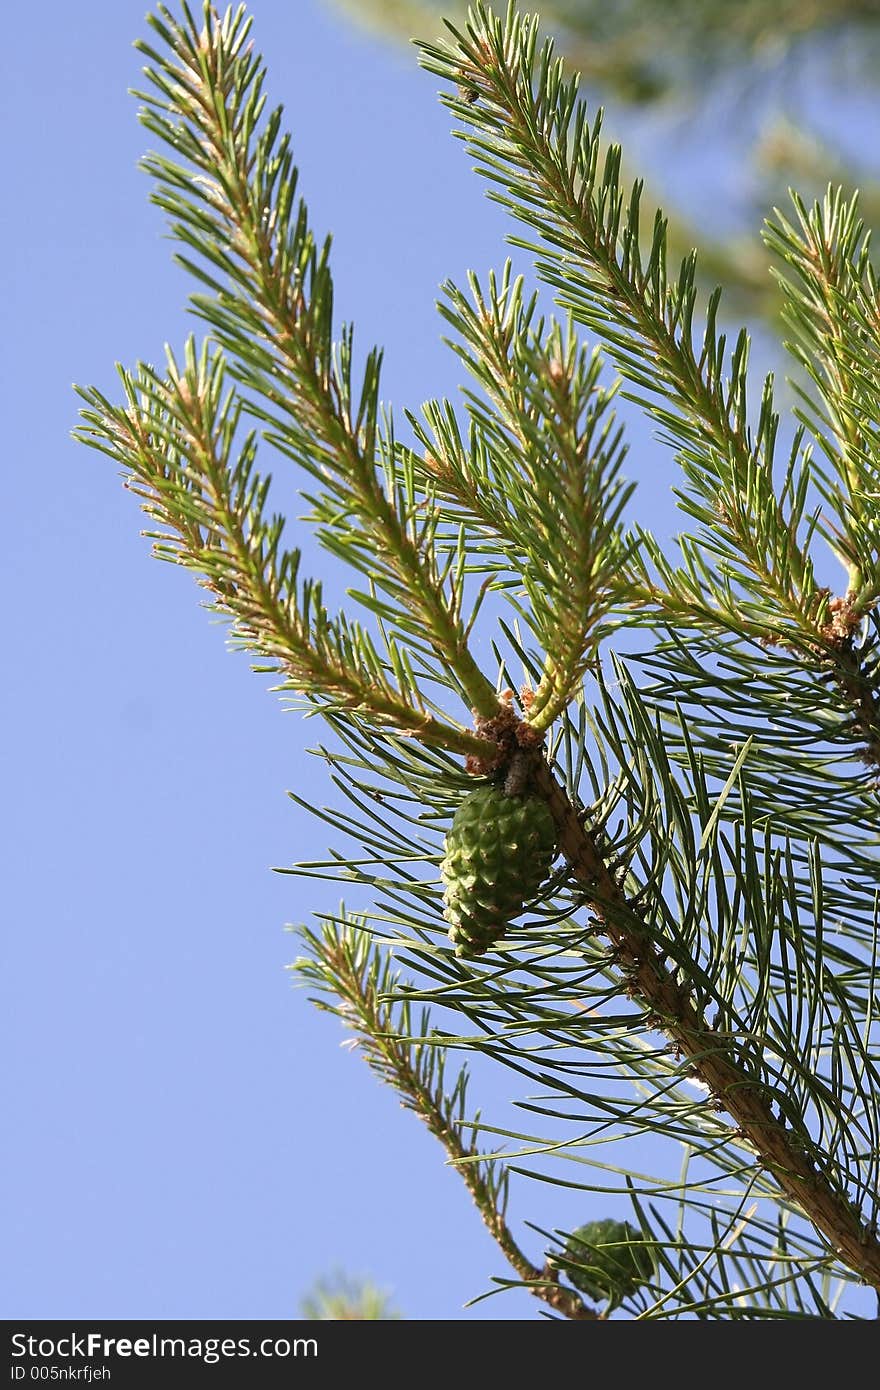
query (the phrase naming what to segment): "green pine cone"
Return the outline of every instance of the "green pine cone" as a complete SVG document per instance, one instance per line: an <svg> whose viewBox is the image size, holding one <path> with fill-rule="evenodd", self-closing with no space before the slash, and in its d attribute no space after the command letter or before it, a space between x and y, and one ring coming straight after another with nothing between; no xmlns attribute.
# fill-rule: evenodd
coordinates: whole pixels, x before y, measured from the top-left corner
<svg viewBox="0 0 880 1390"><path fill-rule="evenodd" d="M556 1257L553 1263L562 1269L577 1288L597 1302L608 1301L613 1307L651 1281L658 1269L654 1245L629 1223L608 1218L591 1222L576 1229L568 1239L563 1257Z"/></svg>
<svg viewBox="0 0 880 1390"><path fill-rule="evenodd" d="M458 808L448 833L440 872L444 883L445 918L451 923L449 934L459 956L481 955L497 940L542 885L556 856L557 840L555 823L544 799L534 795L508 795L500 785L483 785L467 796Z"/></svg>

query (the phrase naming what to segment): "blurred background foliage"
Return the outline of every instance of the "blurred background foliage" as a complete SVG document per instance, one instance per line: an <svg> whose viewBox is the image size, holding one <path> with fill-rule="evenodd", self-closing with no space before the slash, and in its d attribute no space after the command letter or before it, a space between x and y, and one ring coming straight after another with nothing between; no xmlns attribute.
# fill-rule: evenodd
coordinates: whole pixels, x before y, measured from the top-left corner
<svg viewBox="0 0 880 1390"><path fill-rule="evenodd" d="M301 1301L300 1314L306 1320L400 1320L402 1316L392 1305L388 1293L366 1278L356 1278L342 1272L317 1280Z"/></svg>
<svg viewBox="0 0 880 1390"><path fill-rule="evenodd" d="M661 203L670 220L672 250L681 254L698 245L704 280L726 287L728 312L773 318L779 302L756 231L772 207L787 204L787 189L795 186L807 202L820 195L830 181L861 190L861 213L870 227L880 223L880 0L596 0L523 0L522 9L537 10L573 70L581 72L588 96L606 108L608 136L624 141L632 172L646 178L648 194ZM437 38L445 16L459 23L468 11L465 0L325 0L331 6L400 41Z"/></svg>

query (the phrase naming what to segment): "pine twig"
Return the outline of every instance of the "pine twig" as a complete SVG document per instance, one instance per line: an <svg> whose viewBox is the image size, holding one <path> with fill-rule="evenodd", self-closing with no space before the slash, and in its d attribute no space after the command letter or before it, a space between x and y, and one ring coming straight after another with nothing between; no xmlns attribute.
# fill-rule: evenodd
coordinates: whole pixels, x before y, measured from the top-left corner
<svg viewBox="0 0 880 1390"><path fill-rule="evenodd" d="M601 1314L586 1304L575 1291L560 1283L554 1270L535 1266L519 1246L483 1172L481 1156L475 1146L464 1143L461 1124L452 1118L450 1105L441 1085L435 1085L411 1063L412 1039L400 1035L389 1006L383 1002L368 962L342 936L325 934L321 940L309 933L307 940L331 979L333 991L344 1001L342 1008L329 1006L358 1032L360 1048L368 1064L402 1096L405 1105L419 1115L435 1138L439 1140L467 1188L486 1227L523 1285L536 1297L569 1320L601 1320Z"/></svg>

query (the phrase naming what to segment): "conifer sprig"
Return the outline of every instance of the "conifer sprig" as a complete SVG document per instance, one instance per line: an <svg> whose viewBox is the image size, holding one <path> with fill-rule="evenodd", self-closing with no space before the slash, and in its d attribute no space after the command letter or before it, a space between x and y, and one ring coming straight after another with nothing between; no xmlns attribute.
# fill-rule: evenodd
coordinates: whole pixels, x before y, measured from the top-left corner
<svg viewBox="0 0 880 1390"><path fill-rule="evenodd" d="M816 392L815 396L800 388L802 418L819 440L833 476L821 479L822 494L837 524L825 532L847 569L849 602L855 616L862 613L880 597L880 522L877 480L880 457L880 303L877 277L870 259L869 238L858 215L858 197L845 198L841 189L828 188L824 200L808 210L798 196L793 194L794 222L778 211L765 227L765 242L783 263L783 269L774 271L784 293L784 315L793 335L788 345Z"/></svg>
<svg viewBox="0 0 880 1390"><path fill-rule="evenodd" d="M319 249L311 231L304 203L296 198L296 176L288 135L280 135L281 107L265 116L264 67L247 42L250 24L242 6L221 18L206 4L200 26L184 4L181 24L162 6L149 20L166 51L138 45L151 62L145 70L154 90L143 93L142 121L172 152L173 158L149 155L142 165L157 181L153 199L169 215L174 234L188 249L179 259L212 293L196 297L196 307L230 357L230 369L248 391L248 407L268 423L270 439L318 479L326 498L322 514L350 512L348 529L335 528L335 545L388 596L398 628L428 642L446 671L454 675L467 706L487 718L499 711L495 685L483 675L470 653L462 611L463 593L452 562L440 568L432 543L431 497L416 499L394 472L394 443L381 448L378 416L380 353L368 354L359 392L353 383L352 334L346 329L337 348L333 341L333 290L327 242Z"/></svg>
<svg viewBox="0 0 880 1390"><path fill-rule="evenodd" d="M442 1036L432 1028L429 1010L422 1009L417 1020L406 999L395 1008L389 1002L397 984L387 962L373 949L370 933L343 908L337 917L325 918L320 933L304 928L302 934L308 953L293 966L303 982L317 991L312 999L319 1007L339 1017L355 1034L353 1041L373 1071L395 1088L404 1106L417 1114L446 1149L450 1161L462 1178L486 1226L517 1275L519 1284L570 1320L594 1320L600 1315L573 1290L561 1284L552 1270L534 1265L520 1248L506 1220L509 1184L506 1169L499 1164L484 1162L476 1145L480 1118L469 1119L467 1105L468 1074L462 1068L451 1086L445 1075L445 1055Z"/></svg>
<svg viewBox="0 0 880 1390"><path fill-rule="evenodd" d="M493 274L485 291L476 276L470 276L470 299L452 283L445 284L441 312L456 334L452 345L482 392L464 392L472 427L466 444L449 404L430 402L424 412L428 430L414 417L412 423L425 451L425 466L440 495L456 503L473 526L493 539L515 571L528 602L520 611L547 655L537 689L530 694L526 715L531 726L544 731L559 716L580 686L587 669L596 662L601 641L609 630L629 549L621 528L621 515L634 489L619 477L626 451L622 431L610 409L616 387L600 385L601 356L586 351L571 331L537 316L537 295L524 300L522 278L513 279L509 262L499 282Z"/></svg>
<svg viewBox="0 0 880 1390"><path fill-rule="evenodd" d="M487 753L487 742L434 716L426 707L409 668L392 642L382 657L365 629L341 615L332 619L325 610L320 583L300 579L300 552L283 547L284 517L265 513L270 481L255 470L257 440L253 431L241 439L242 402L227 384L224 355L204 345L198 354L191 339L181 368L170 353L166 377L143 365L134 373L120 372L127 403L117 407L95 389L80 392L86 403L77 437L124 465L127 486L140 500L149 519L163 529L147 531L157 557L192 568L212 595L210 607L233 620L233 642L270 663L257 668L279 676L278 690L305 694L309 702L326 710L338 708L418 736L423 741L475 756Z"/></svg>
<svg viewBox="0 0 880 1390"><path fill-rule="evenodd" d="M720 290L710 301L701 344L694 339L697 298L694 257L685 259L675 279L667 271L665 220L657 213L647 253L642 253L641 183L628 191L620 186L620 148L600 149L601 113L590 122L586 105L578 99L577 77L567 78L549 40L538 50L538 18L517 13L512 3L503 19L478 0L448 47L420 44L423 65L453 86L442 99L455 116L480 172L500 190L491 195L540 235L540 243L518 242L536 254L539 274L558 289L561 304L604 339L619 370L677 448L690 489L682 505L699 521L746 595L746 609L775 628L781 621L798 631L812 629L821 598L801 536L808 521L798 492L785 505L772 480L778 422L769 378L765 383L758 419L752 427L747 412L748 337L743 331L730 352L716 327ZM808 460L796 449L802 469Z"/></svg>

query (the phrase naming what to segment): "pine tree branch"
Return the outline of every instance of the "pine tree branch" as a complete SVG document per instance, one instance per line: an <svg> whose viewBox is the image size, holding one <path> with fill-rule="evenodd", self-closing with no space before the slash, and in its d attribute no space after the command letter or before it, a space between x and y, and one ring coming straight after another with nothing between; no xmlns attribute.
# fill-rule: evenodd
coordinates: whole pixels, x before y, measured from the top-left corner
<svg viewBox="0 0 880 1390"><path fill-rule="evenodd" d="M620 481L619 472L626 453L622 429L611 410L617 383L606 389L598 384L603 364L598 352L587 353L572 330L536 317L537 295L524 302L522 278L512 281L509 262L499 285L493 274L485 293L475 275L470 277L472 303L452 284L447 282L441 311L460 337L452 345L490 401L490 409L472 392L465 392L469 411L495 463L494 475L497 492L504 500L523 555L520 575L530 604L525 616L546 653L543 670L529 704L529 722L540 731L548 728L568 704L597 655L617 593L629 548L620 531L620 516L635 487Z"/></svg>
<svg viewBox="0 0 880 1390"><path fill-rule="evenodd" d="M877 306L878 283L869 255L869 239L858 216L858 195L846 200L841 189L828 187L824 200L808 211L797 194L791 194L798 225L794 225L779 212L766 224L764 240L783 262L783 270L773 269L784 295L784 318L795 336L787 345L818 393L815 400L799 386L802 419L817 434L835 479L824 481L823 494L838 522L838 531L828 537L849 572L848 595L853 613L859 615L880 596L880 527L876 499L876 480L880 451L880 342L880 313Z"/></svg>
<svg viewBox="0 0 880 1390"><path fill-rule="evenodd" d="M829 687L838 693L832 706L834 720L839 726L841 704L847 720L839 731L847 737L854 732L861 745L859 757L869 767L880 768L880 672L876 658L876 637L866 619L866 609L873 607L873 600L859 605L855 593L833 596L828 588L818 589L819 606L809 634L787 635L785 627L774 625L743 608L735 588L720 585L713 575L707 585L705 554L683 540L688 568L672 566L650 534L638 528L639 546L631 548L628 567L621 577L620 607L629 624L655 629L659 618L681 634L693 628L713 636L717 645L718 633L765 647L780 646L797 658L819 683L819 692Z"/></svg>
<svg viewBox="0 0 880 1390"><path fill-rule="evenodd" d="M178 24L163 5L149 21L170 52L162 55L142 42L138 46L157 65L145 70L160 95L144 94L143 122L189 165L153 156L143 162L159 183L153 199L170 214L174 233L224 276L222 281L184 257L181 262L216 293L197 304L248 379L292 427L294 450L320 475L348 501L384 570L394 573L394 595L458 681L469 707L490 718L500 707L494 685L482 674L469 649L457 592L448 597L439 579L430 544L420 543L410 519L403 518L382 485L375 464L379 355L368 358L363 396L356 411L351 400L351 340L345 337L335 362L331 339L332 285L325 251L316 255L303 204L294 204L295 174L286 137L277 143L281 114L279 107L257 133L263 109L264 67L246 42L249 25L242 7L220 19L206 0L201 29L184 5L185 23Z"/></svg>
<svg viewBox="0 0 880 1390"><path fill-rule="evenodd" d="M730 382L724 381L725 343L715 332L718 295L711 300L701 353L696 353L692 337L696 298L693 256L684 262L677 282L667 283L665 225L658 213L648 262L642 264L639 224L641 186L636 184L628 200L619 183L619 149L609 150L603 171L598 170L600 118L590 127L584 105L576 100L577 79L566 80L548 42L536 56L537 26L534 17L518 17L512 7L503 21L478 0L465 33L452 30L456 45L446 49L421 44L424 65L469 95L444 96L444 102L474 135L465 137L480 162L479 171L506 190L497 200L541 234L544 255L538 272L558 286L562 301L578 320L601 332L620 371L636 388L636 396L679 444L688 475L703 503L714 504L731 540L731 551L748 567L753 585L800 631L807 625L818 603L812 567L796 536L795 517L784 514L772 485L771 466L777 424L769 381L766 385L753 441L745 413L746 335L741 335L730 358Z"/></svg>
<svg viewBox="0 0 880 1390"><path fill-rule="evenodd" d="M383 970L367 933L340 929L339 923L326 924L322 935L303 931L312 959L296 963L301 974L341 1001L339 1005L316 999L318 1006L340 1016L358 1035L359 1048L370 1067L402 1097L402 1103L419 1115L433 1136L439 1140L468 1190L487 1229L527 1290L566 1318L574 1320L600 1320L600 1314L571 1289L559 1283L557 1272L535 1266L517 1244L503 1214L504 1180L491 1179L478 1149L462 1139L464 1120L453 1113L463 1108L467 1074L462 1072L450 1095L445 1091L429 1038L415 1039L400 1027L409 1023L407 1007L402 1020L396 1019L392 1008L385 1002L390 986L387 967ZM422 1035L427 1035L427 1016L423 1017Z"/></svg>
<svg viewBox="0 0 880 1390"><path fill-rule="evenodd" d="M364 631L343 618L331 620L322 606L320 585L299 582L300 553L282 548L283 520L264 517L269 482L254 471L255 441L251 435L235 451L241 404L225 390L223 354L209 357L206 343L199 358L190 340L182 370L170 355L167 379L142 366L137 376L121 373L128 404L115 407L95 390L80 392L87 404L77 438L117 460L127 472L127 488L140 498L145 513L164 529L148 532L156 556L195 570L213 597L212 608L232 619L235 642L273 663L264 669L282 674L280 689L300 690L321 709L337 708L407 733L425 743L474 757L491 757L493 746L469 731L435 718L424 706L405 668L396 663L396 684Z"/></svg>
<svg viewBox="0 0 880 1390"><path fill-rule="evenodd" d="M647 1004L657 1024L691 1061L695 1072L733 1118L740 1132L787 1197L802 1211L846 1263L880 1293L880 1240L862 1221L857 1211L838 1193L831 1189L800 1149L751 1074L737 1063L731 1042L695 1011L685 984L677 982L653 944L638 911L615 882L594 839L546 762L541 760L533 772L534 785L547 802L557 824L560 847L577 881L587 890L593 914L615 948L628 988Z"/></svg>
<svg viewBox="0 0 880 1390"><path fill-rule="evenodd" d="M599 331L637 399L675 443L692 492L681 503L705 528L700 542L684 540L686 550L702 547L719 557L722 580L736 579L747 592L718 613L720 625L764 624L768 640L794 643L805 661L838 689L864 739L867 760L880 767L880 693L858 658L852 639L873 597L864 590L835 599L816 582L808 548L799 535L808 499L809 459L795 439L783 488L775 489L772 472L778 422L770 378L766 379L755 429L748 424L746 390L748 339L743 330L727 363L724 337L715 330L720 290L710 300L699 354L693 342L696 304L695 255L684 261L677 280L668 279L665 223L658 212L650 252L645 263L640 250L640 183L627 196L619 181L620 149L611 146L600 169L600 114L590 126L584 104L577 99L577 79L566 79L548 41L538 53L536 17L518 16L512 3L502 20L477 0L465 30L452 29L453 46L421 45L423 65L455 86L457 94L442 98L464 128L477 132L463 135L479 162L479 171L506 191L491 195L541 235L541 246L522 243L538 254L538 274L558 288L560 300L578 320ZM706 601L699 602L695 613L705 619ZM680 591L689 591L685 571Z"/></svg>
<svg viewBox="0 0 880 1390"><path fill-rule="evenodd" d="M591 1145L623 1145L625 1136L650 1135L683 1144L709 1166L707 1209L713 1209L745 1177L753 1194L789 1206L772 1174L743 1154L744 1139L715 1112L727 1108L690 1094L695 1072L691 1058L659 1045L657 1012L627 1005L609 953L593 941L593 926L576 921L591 892L575 883L511 934L510 944L477 972L432 944L441 910L413 859L414 828L434 825L438 809L419 783L411 787L399 835L393 831L392 798L375 786L376 750L367 748L337 785L361 790L366 821L345 827L377 857L357 881L378 886L382 897L370 919L379 935L410 944L407 962L429 981L427 990L403 981L392 998L453 1008L476 1029L476 1036L454 1036L449 1045L474 1050L540 1088L525 1109L577 1125L575 1138L528 1135L481 1124L481 1129L524 1142L519 1153L558 1155L575 1165L588 1164ZM724 883L700 887L699 870L684 872L679 897L662 861L633 866L627 900L637 911L636 925L692 987L691 1001L717 1002L725 1019L723 1035L716 1018L711 1044L732 1054L740 1085L778 1103L795 1150L809 1153L806 1171L825 1171L834 1196L856 1186L868 1213L876 1213L876 1115L870 1099L877 1078L870 1038L861 1039L861 1023L837 1008L849 986L838 971L830 920L823 955L820 931L777 902L780 880L771 873L763 884L734 862L717 868L722 879L735 878L748 897L710 903ZM630 781L635 816L658 821L650 836L662 850L675 838L675 808L661 785L661 807L641 809L639 787ZM777 1016L752 1011L749 984L772 950L770 992L780 996ZM841 1263L815 1231L796 1260L827 1274ZM671 1196L668 1175L651 1181L640 1172L632 1174L639 1189ZM600 1180L620 1170L599 1162L600 1186L552 1178L581 1192L609 1191ZM701 789L697 799L705 841L717 816ZM869 953L857 976L870 996L876 976ZM381 843L375 845L373 790L383 802ZM702 1220L692 1184L683 1189L685 1208ZM350 854L336 855L336 879L347 879ZM688 956L686 919L696 920L692 961ZM740 1005L725 987L732 980L744 983ZM622 1096L608 1094L610 1076L624 1083ZM421 840L422 862L437 863L429 845ZM775 1222L750 1234L759 1246ZM642 732L635 726L629 747L634 757ZM566 752L567 783L578 763ZM735 1274L741 1288L752 1290L752 1279ZM640 1100L632 1105L627 1082L634 1086ZM833 1055L840 1038L845 1050L837 1061ZM846 1087L842 1073L850 1070L853 1085ZM671 891L669 909L658 899ZM801 1201L788 1207L800 1216Z"/></svg>

